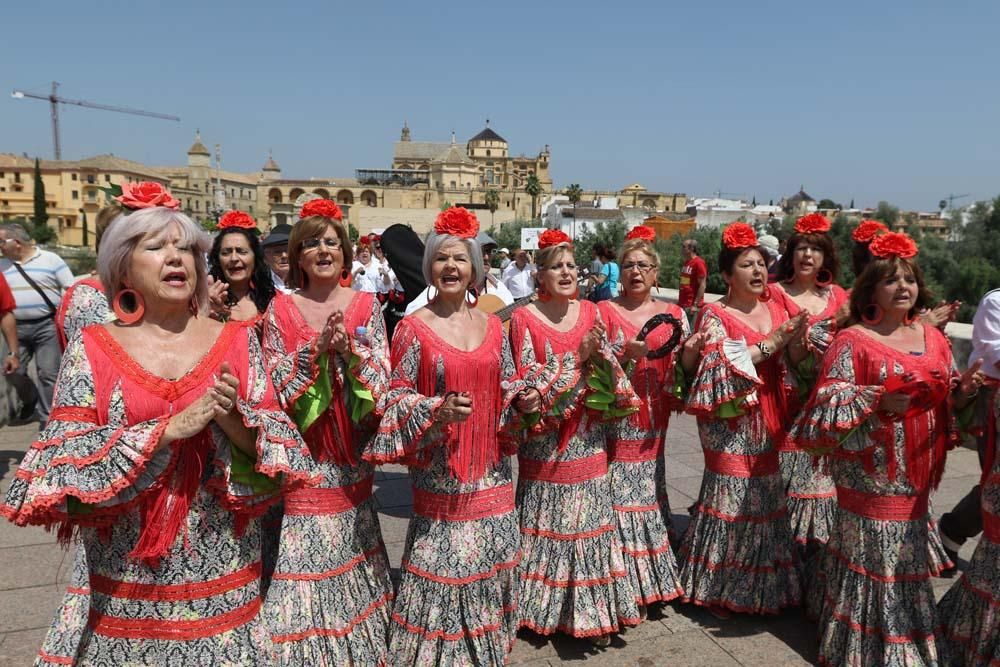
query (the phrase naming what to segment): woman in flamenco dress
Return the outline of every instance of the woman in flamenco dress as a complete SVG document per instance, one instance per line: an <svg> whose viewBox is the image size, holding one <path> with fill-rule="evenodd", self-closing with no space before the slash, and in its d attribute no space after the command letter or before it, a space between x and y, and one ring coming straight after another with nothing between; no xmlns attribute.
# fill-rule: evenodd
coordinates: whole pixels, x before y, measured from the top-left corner
<svg viewBox="0 0 1000 667"><path fill-rule="evenodd" d="M539 393L518 378L500 320L475 309L476 289L485 271L477 238L478 222L472 213L458 206L440 213L424 250L423 273L433 295L427 304L399 322L393 336L391 385L385 396L382 423L364 457L374 462L398 462L409 466L414 498L413 516L408 527L399 589L392 616L388 665L505 665L517 631L519 540L510 457L515 452L520 421L516 413L534 412L540 403Z"/></svg>
<svg viewBox="0 0 1000 667"><path fill-rule="evenodd" d="M361 456L378 425L374 398L388 390L387 346L381 310L373 294L358 292L350 288L351 246L340 208L330 200L313 200L304 206L289 238L289 284L295 291L274 296L263 321L264 350L274 386L283 406L294 417L323 480L318 486L285 495L276 567L267 594L264 610L279 665L376 665L385 663L392 587L373 494L374 467Z"/></svg>

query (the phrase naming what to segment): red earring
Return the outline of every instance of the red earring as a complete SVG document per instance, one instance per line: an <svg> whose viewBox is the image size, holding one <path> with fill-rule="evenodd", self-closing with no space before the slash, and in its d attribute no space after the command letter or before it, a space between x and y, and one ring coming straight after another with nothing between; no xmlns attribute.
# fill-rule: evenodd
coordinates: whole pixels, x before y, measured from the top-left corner
<svg viewBox="0 0 1000 667"><path fill-rule="evenodd" d="M125 289L118 292L115 296L112 303L112 308L118 320L127 325L130 325L140 321L144 314L144 301L140 293L131 289ZM135 306L134 310L130 312L125 309L122 304L122 298L128 295L133 301Z"/></svg>
<svg viewBox="0 0 1000 667"><path fill-rule="evenodd" d="M551 295L547 293L542 285L538 285L537 290L538 300L542 302L547 302L551 300Z"/></svg>
<svg viewBox="0 0 1000 667"><path fill-rule="evenodd" d="M861 318L863 322L869 325L878 325L882 320L884 315L884 311L878 304L872 303L867 306L863 309Z"/></svg>
<svg viewBox="0 0 1000 667"><path fill-rule="evenodd" d="M342 271L341 277L339 283L341 287L350 287L352 283L352 278L350 273L346 267Z"/></svg>
<svg viewBox="0 0 1000 667"><path fill-rule="evenodd" d="M815 280L815 285L821 288L828 287L833 281L833 274L827 269L824 268L819 271Z"/></svg>
<svg viewBox="0 0 1000 667"><path fill-rule="evenodd" d="M771 297L771 292L769 286L765 285L764 291L757 297L760 302L766 302L770 301Z"/></svg>
<svg viewBox="0 0 1000 667"><path fill-rule="evenodd" d="M914 322L915 318L908 310L907 314L906 314L903 319L903 324L907 326L911 325Z"/></svg>

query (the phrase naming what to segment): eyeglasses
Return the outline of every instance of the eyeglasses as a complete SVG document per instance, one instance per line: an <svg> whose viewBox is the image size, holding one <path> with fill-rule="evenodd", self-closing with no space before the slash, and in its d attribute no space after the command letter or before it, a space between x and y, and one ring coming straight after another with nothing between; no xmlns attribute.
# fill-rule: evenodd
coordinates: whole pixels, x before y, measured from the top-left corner
<svg viewBox="0 0 1000 667"><path fill-rule="evenodd" d="M651 264L646 262L630 262L622 265L622 271L628 271L637 268L641 272L646 272L655 267Z"/></svg>
<svg viewBox="0 0 1000 667"><path fill-rule="evenodd" d="M301 247L303 251L309 251L318 249L321 244L330 250L337 250L341 248L341 243L339 239L325 238L311 238L303 241L302 240Z"/></svg>

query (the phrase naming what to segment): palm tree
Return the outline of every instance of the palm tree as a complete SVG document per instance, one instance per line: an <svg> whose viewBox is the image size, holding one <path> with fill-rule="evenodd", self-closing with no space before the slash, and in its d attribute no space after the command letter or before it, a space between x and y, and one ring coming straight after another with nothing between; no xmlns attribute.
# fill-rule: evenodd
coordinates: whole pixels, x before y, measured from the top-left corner
<svg viewBox="0 0 1000 667"><path fill-rule="evenodd" d="M542 192L542 186L537 176L532 173L526 178L525 190L532 198L532 219L536 219L537 196Z"/></svg>
<svg viewBox="0 0 1000 667"><path fill-rule="evenodd" d="M575 183L568 186L564 192L573 206L573 238L575 241L577 204L581 201L583 192L582 187L578 184Z"/></svg>
<svg viewBox="0 0 1000 667"><path fill-rule="evenodd" d="M494 188L490 188L485 195L485 203L491 214L491 227L495 226L493 217L496 211L499 207L500 201L499 192Z"/></svg>

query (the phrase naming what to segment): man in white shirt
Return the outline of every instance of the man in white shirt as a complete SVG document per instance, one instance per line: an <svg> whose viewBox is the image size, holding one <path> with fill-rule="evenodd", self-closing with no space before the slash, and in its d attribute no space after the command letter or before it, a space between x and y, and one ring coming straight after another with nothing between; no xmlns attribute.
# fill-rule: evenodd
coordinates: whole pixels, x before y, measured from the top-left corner
<svg viewBox="0 0 1000 667"><path fill-rule="evenodd" d="M528 253L523 249L517 248L514 253L514 261L504 271L501 279L516 300L530 295L535 291L534 276L536 269L533 264L528 263Z"/></svg>
<svg viewBox="0 0 1000 667"><path fill-rule="evenodd" d="M0 226L0 251L3 255L0 267L15 297L16 306L14 310L19 346L19 373L27 374L29 362L34 358L37 370L39 399L37 409L41 429L48 420L62 353L54 318L64 292L74 281L73 274L63 259L54 253L36 248L25 228L18 224L11 223Z"/></svg>
<svg viewBox="0 0 1000 667"><path fill-rule="evenodd" d="M986 452L992 451L999 437L989 421L996 418L991 412L1000 384L1000 288L989 292L981 299L973 320L972 351L968 360L969 367L981 358L983 362L981 370L989 380L980 388L976 406L976 422L985 425L983 432L976 438L981 467ZM952 561L956 560L958 551L965 542L979 534L983 527L981 508L981 488L977 484L952 510L941 517L939 528L943 543Z"/></svg>

